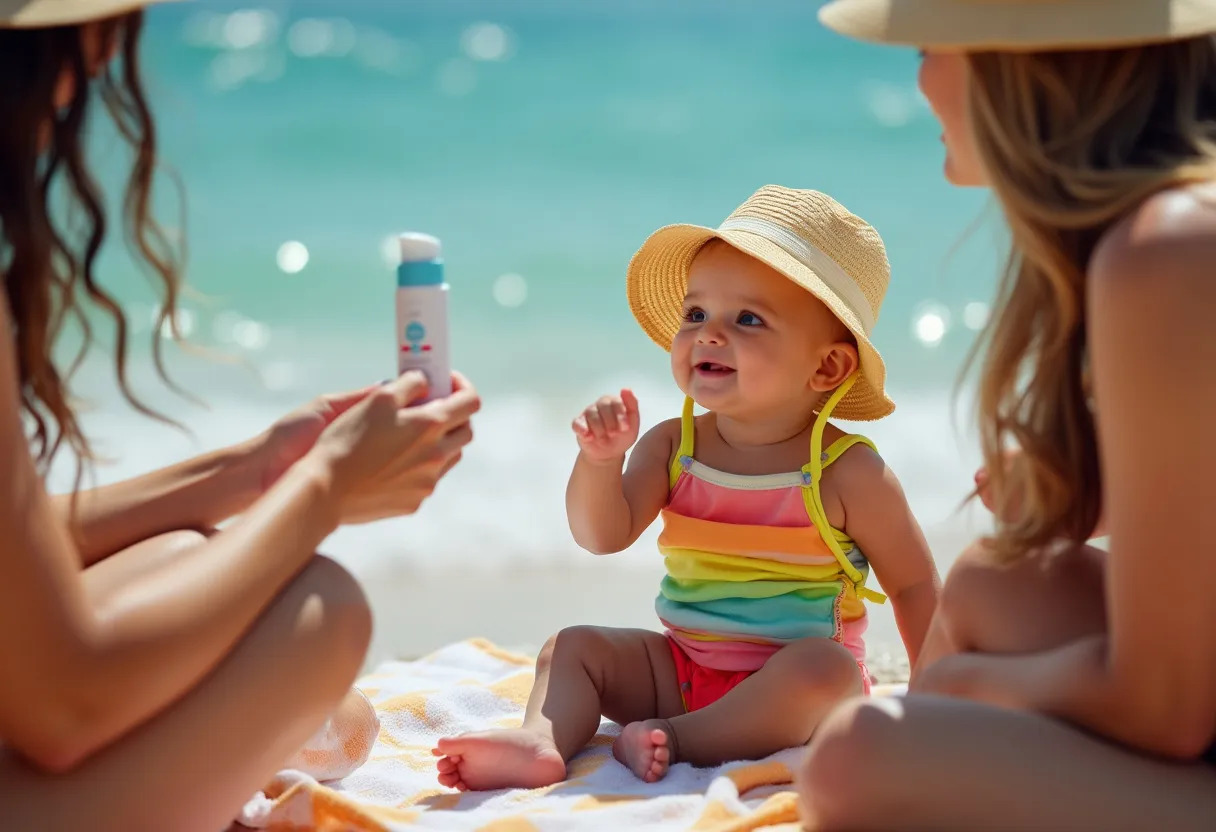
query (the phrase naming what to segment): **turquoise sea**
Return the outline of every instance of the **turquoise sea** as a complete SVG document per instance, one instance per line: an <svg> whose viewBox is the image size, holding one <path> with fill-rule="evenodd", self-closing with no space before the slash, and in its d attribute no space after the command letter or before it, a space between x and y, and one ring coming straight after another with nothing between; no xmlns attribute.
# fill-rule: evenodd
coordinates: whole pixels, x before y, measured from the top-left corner
<svg viewBox="0 0 1216 832"><path fill-rule="evenodd" d="M968 450L967 411L952 421L951 390L993 292L1001 244L985 194L953 189L942 180L939 129L915 88L916 55L850 43L820 28L812 0L292 0L249 6L216 0L159 7L148 15L146 66L166 160L184 182L187 209L182 227L170 189L161 189L161 216L188 239L190 286L180 322L192 342L240 359L224 364L171 351L174 377L209 409L161 392L146 368L153 304L146 282L116 246L107 252L103 280L118 292L137 327L137 389L190 425L192 438L149 423L117 403L103 356L87 364L78 387L96 406L88 422L103 450L121 461L97 470L102 481L148 468L178 454L251 435L291 406L317 393L379 381L394 372L393 275L384 250L391 234L412 228L442 237L452 289L454 360L479 386L486 401L474 447L419 518L340 532L333 544L350 558L402 558L418 569L472 562L551 563L579 557L565 527L561 493L575 450L567 423L586 401L627 384L638 391L647 423L679 412L665 357L635 326L623 295L625 263L650 231L671 222L717 223L759 186L770 183L824 190L875 225L887 241L894 277L876 332L899 411L870 431L897 472L926 527L948 523L968 487L976 455ZM120 182L124 160L99 130L98 152L110 183ZM642 544L625 558L650 563L654 552Z"/></svg>

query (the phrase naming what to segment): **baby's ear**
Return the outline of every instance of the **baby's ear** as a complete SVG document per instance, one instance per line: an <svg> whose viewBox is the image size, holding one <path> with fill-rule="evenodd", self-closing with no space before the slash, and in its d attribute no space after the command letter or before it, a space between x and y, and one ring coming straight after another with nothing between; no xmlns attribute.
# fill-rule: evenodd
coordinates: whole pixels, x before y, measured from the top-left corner
<svg viewBox="0 0 1216 832"><path fill-rule="evenodd" d="M842 341L825 346L819 351L818 364L810 381L810 389L820 392L828 392L836 389L848 379L859 368L859 354L855 345Z"/></svg>

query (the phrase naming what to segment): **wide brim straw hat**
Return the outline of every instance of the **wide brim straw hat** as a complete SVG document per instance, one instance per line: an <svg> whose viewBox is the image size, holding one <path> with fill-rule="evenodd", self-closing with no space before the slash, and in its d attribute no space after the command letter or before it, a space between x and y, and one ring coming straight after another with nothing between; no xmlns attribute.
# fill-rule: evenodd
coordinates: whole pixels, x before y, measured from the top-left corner
<svg viewBox="0 0 1216 832"><path fill-rule="evenodd" d="M47 28L74 25L119 16L158 3L180 1L176 0L0 0L0 28Z"/></svg>
<svg viewBox="0 0 1216 832"><path fill-rule="evenodd" d="M819 10L820 22L837 32L865 41L961 51L1052 51L1126 47L1187 39L1216 32L1216 0L833 0Z"/></svg>
<svg viewBox="0 0 1216 832"><path fill-rule="evenodd" d="M715 238L762 262L814 295L836 315L856 338L860 360L860 377L833 412L842 419L865 421L878 419L891 413L895 406L885 392L885 364L870 339L891 277L884 244L875 229L832 198L818 192L770 185L762 188L731 214L717 229L688 224L670 225L653 233L632 258L626 275L629 304L639 324L651 339L669 351L681 323L690 267L700 249Z"/></svg>

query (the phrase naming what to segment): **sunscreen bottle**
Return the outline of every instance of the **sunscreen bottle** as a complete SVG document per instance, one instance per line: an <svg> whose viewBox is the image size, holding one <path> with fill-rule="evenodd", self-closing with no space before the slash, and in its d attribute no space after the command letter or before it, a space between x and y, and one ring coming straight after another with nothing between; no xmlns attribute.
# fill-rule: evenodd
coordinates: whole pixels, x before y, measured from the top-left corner
<svg viewBox="0 0 1216 832"><path fill-rule="evenodd" d="M449 348L448 309L449 286L445 281L440 241L432 235L410 232L399 235L401 262L397 271L396 313L399 375L411 370L420 370L427 379L429 387L428 399L444 398L452 393Z"/></svg>

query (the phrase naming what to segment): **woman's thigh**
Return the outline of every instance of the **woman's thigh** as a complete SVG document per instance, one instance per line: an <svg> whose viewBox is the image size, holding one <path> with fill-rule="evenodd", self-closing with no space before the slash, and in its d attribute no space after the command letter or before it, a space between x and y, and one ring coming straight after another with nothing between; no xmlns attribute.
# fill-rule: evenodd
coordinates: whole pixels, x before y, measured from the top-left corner
<svg viewBox="0 0 1216 832"><path fill-rule="evenodd" d="M35 771L11 753L0 751L0 810L6 828L56 830L172 830L210 832L225 828L239 809L310 736L340 702L359 670L370 638L370 614L360 587L340 565L317 556L267 609L235 649L201 684L178 702L69 774L53 777Z"/></svg>
<svg viewBox="0 0 1216 832"><path fill-rule="evenodd" d="M798 782L809 830L880 829L890 832L979 832L987 830L1074 832L1164 830L1186 832L1216 829L1216 767L1161 762L1117 747L1042 716L938 697L912 696L905 699L857 700L834 712L817 733Z"/></svg>

